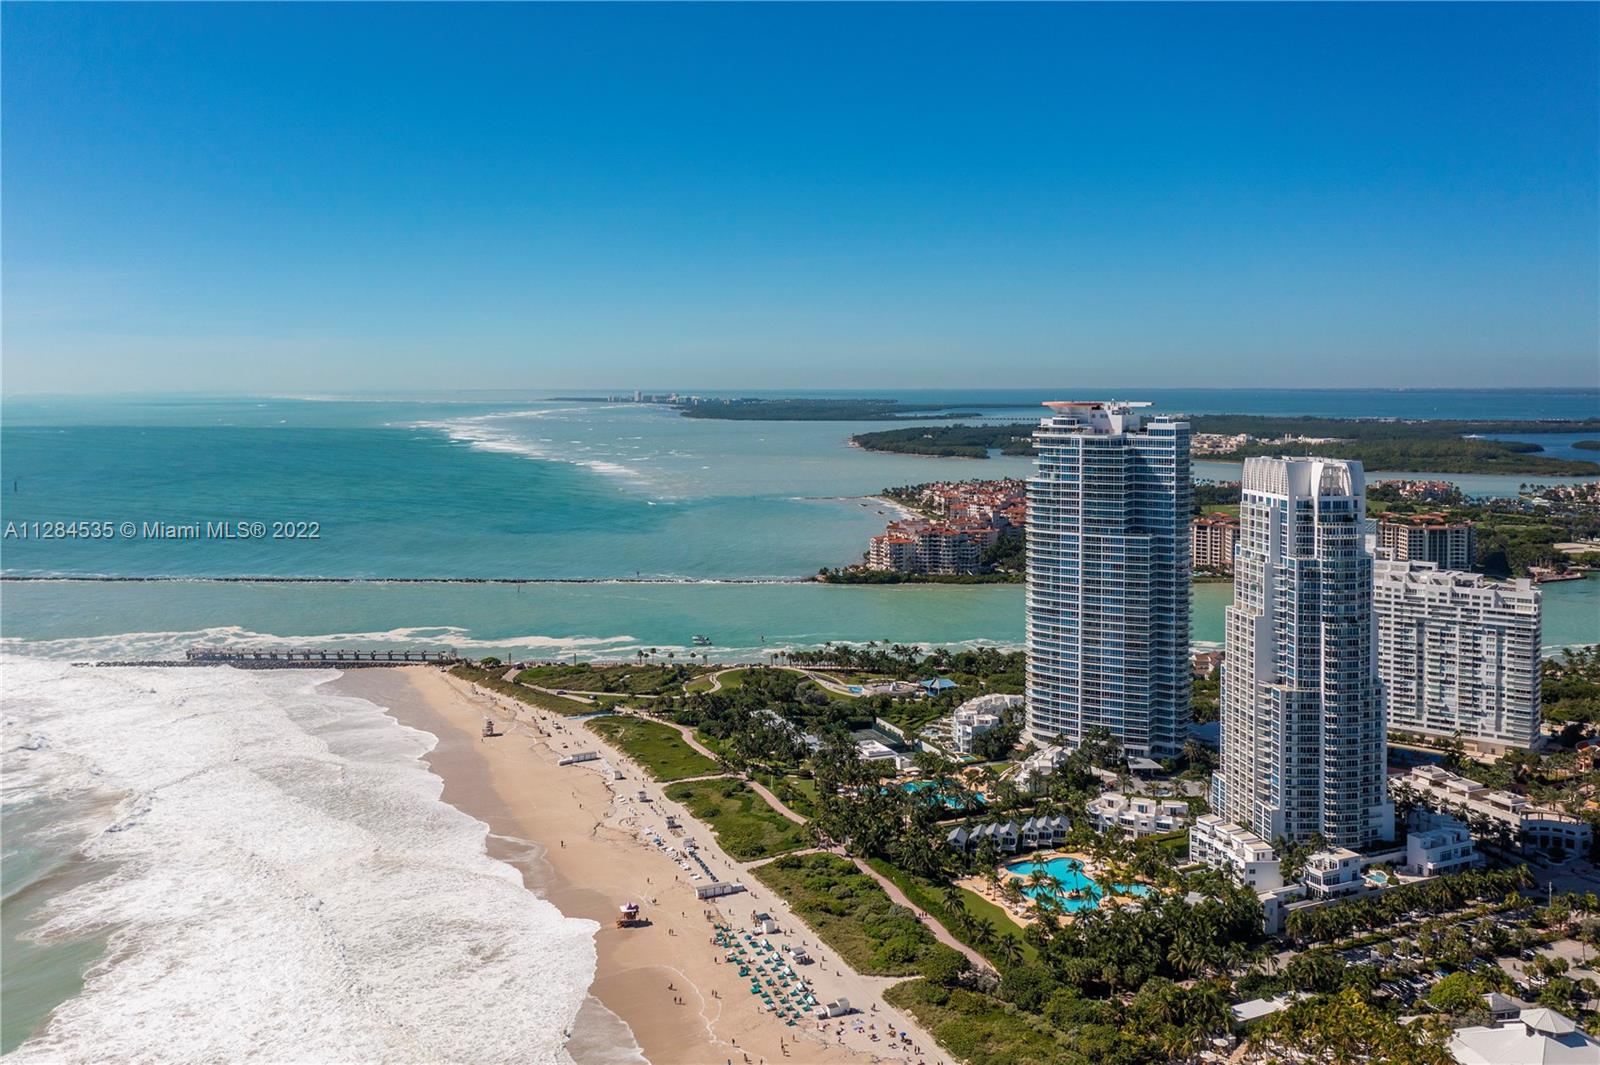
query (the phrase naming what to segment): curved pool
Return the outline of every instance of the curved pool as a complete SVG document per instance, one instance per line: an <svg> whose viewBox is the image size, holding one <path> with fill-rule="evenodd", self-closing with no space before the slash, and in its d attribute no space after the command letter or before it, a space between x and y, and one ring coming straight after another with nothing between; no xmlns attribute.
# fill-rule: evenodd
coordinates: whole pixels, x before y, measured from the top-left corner
<svg viewBox="0 0 1600 1065"><path fill-rule="evenodd" d="M1097 882L1085 873L1082 863L1076 859L1058 856L1044 860L1029 859L1008 863L1004 868L1008 873L1025 880L1037 870L1053 878L1059 885L1059 889L1050 885L1023 886L1023 893L1031 898L1053 896L1065 911L1074 912L1098 907L1106 892ZM1142 896L1150 894L1150 888L1141 884L1113 884L1112 889L1115 894Z"/></svg>

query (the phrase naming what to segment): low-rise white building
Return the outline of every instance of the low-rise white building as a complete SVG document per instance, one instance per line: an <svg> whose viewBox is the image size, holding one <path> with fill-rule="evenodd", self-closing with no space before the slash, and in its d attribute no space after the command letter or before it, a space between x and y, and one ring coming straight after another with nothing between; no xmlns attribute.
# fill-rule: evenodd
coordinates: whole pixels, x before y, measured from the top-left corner
<svg viewBox="0 0 1600 1065"><path fill-rule="evenodd" d="M1363 892L1366 886L1362 876L1362 856L1356 851L1346 848L1333 848L1313 853L1307 857L1303 882L1309 895L1317 899L1339 898Z"/></svg>
<svg viewBox="0 0 1600 1065"><path fill-rule="evenodd" d="M1581 818L1550 808L1530 803L1526 797L1505 790L1491 789L1478 782L1433 765L1424 765L1390 779L1390 792L1398 799L1413 797L1431 810L1450 814L1471 825L1475 819L1485 818L1502 826L1514 845L1522 848L1570 856L1587 852L1592 842L1592 826Z"/></svg>
<svg viewBox="0 0 1600 1065"><path fill-rule="evenodd" d="M1103 834L1115 830L1120 830L1135 838L1175 831L1190 821L1188 803L1181 799L1130 796L1116 791L1108 791L1087 802L1086 809L1097 831Z"/></svg>
<svg viewBox="0 0 1600 1065"><path fill-rule="evenodd" d="M992 693L966 701L954 711L952 722L952 741L958 752L971 755L975 738L1003 724L1005 711L1022 705L1023 697L1019 695Z"/></svg>
<svg viewBox="0 0 1600 1065"><path fill-rule="evenodd" d="M1066 747L1047 745L1025 759L1019 766L1016 779L1020 789L1037 795L1045 789L1047 781L1072 754Z"/></svg>
<svg viewBox="0 0 1600 1065"><path fill-rule="evenodd" d="M956 827L947 834L947 844L967 852L980 850L985 841L991 842L1000 853L1014 853L1020 848L1023 838L1021 826L1011 820L984 824L971 827Z"/></svg>
<svg viewBox="0 0 1600 1065"><path fill-rule="evenodd" d="M1549 1009L1527 1009L1520 1012L1516 1018L1491 1025L1457 1029L1448 1044L1448 1050L1461 1065L1600 1065L1600 1042L1582 1032L1568 1017Z"/></svg>
<svg viewBox="0 0 1600 1065"><path fill-rule="evenodd" d="M1226 821L1214 814L1205 814L1197 818L1190 830L1190 858L1209 866L1230 871L1241 884L1259 891L1266 891L1283 886L1279 860L1271 846L1252 831L1238 824Z"/></svg>
<svg viewBox="0 0 1600 1065"><path fill-rule="evenodd" d="M1417 827L1407 835L1405 871L1413 875L1427 877L1452 873L1477 866L1482 863L1467 826L1455 818L1444 814L1421 814L1417 819Z"/></svg>
<svg viewBox="0 0 1600 1065"><path fill-rule="evenodd" d="M958 752L965 754L972 754L974 750L974 741L980 736L1000 726L1003 722L999 716L975 711L958 710L954 715L952 734L954 744Z"/></svg>

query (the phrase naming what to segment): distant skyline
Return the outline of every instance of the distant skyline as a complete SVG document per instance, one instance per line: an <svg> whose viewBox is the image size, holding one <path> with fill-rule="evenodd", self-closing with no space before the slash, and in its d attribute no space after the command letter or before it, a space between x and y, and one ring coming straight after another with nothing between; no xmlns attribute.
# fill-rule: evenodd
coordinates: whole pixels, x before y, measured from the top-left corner
<svg viewBox="0 0 1600 1065"><path fill-rule="evenodd" d="M0 7L4 387L7 393L152 390L622 389L624 382L724 390L1103 387L1596 387L1600 376L1600 6L1590 4L971 6L7 5Z"/></svg>

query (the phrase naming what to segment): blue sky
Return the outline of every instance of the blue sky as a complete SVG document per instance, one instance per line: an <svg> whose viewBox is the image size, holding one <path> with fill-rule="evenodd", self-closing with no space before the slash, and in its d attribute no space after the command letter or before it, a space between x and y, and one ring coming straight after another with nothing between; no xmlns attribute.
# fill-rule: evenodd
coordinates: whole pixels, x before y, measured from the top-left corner
<svg viewBox="0 0 1600 1065"><path fill-rule="evenodd" d="M4 383L7 391L400 387L872 387L1600 385L1600 44L1597 5L659 6L5 5L3 9Z"/></svg>

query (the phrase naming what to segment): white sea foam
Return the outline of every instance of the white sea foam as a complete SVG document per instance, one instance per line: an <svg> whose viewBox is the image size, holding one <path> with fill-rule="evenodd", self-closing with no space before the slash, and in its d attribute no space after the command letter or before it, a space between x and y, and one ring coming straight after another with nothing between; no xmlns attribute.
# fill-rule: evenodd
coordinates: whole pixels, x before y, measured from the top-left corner
<svg viewBox="0 0 1600 1065"><path fill-rule="evenodd" d="M404 627L384 631L286 635L256 632L235 625L189 631L165 631L27 641L12 637L0 639L0 651L31 657L80 661L117 660L142 661L179 658L191 647L259 647L264 648L339 647L382 648L391 646L412 649L452 649L460 653L485 653L515 649L535 656L598 655L638 643L629 634L600 637L554 637L528 634L502 638L473 638L465 628L452 626Z"/></svg>
<svg viewBox="0 0 1600 1065"><path fill-rule="evenodd" d="M416 422L415 427L444 433L449 438L479 451L515 454L539 460L563 462L588 468L605 475L641 482L645 475L632 467L569 447L548 447L549 439L530 436L516 428L497 423L515 420L535 419L582 410L582 408L545 408L521 411L503 412L443 421ZM581 447L583 441L571 441Z"/></svg>
<svg viewBox="0 0 1600 1065"><path fill-rule="evenodd" d="M525 889L517 871L485 854L486 826L439 801L441 783L419 760L434 738L400 725L369 702L318 688L332 673L87 668L6 656L4 786L7 803L69 791L112 791L125 796L85 847L87 858L115 864L106 877L53 901L41 937L110 934L106 959L89 974L83 993L59 1006L46 1030L7 1057L8 1062L198 1062L255 1060L281 1062L570 1062L563 1045L594 974L593 922L569 919Z"/></svg>

